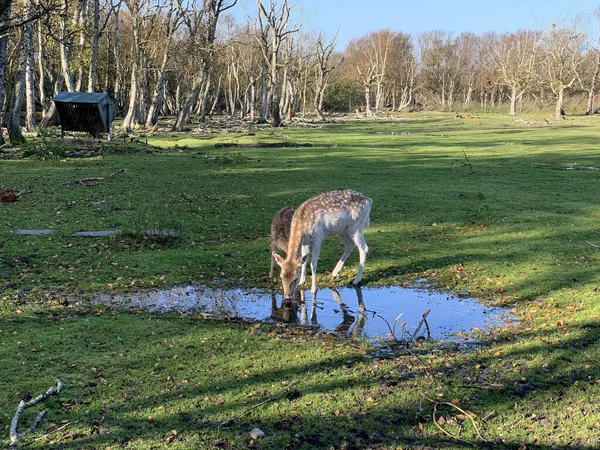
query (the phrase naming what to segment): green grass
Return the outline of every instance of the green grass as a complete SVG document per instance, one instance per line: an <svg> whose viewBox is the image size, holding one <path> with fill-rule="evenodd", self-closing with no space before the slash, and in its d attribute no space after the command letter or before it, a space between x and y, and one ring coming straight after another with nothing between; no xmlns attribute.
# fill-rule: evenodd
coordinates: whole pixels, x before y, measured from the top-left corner
<svg viewBox="0 0 600 450"><path fill-rule="evenodd" d="M138 138L149 143L119 141L103 148L103 158L0 160L1 185L30 191L14 203L0 203L0 301L0 429L8 427L21 391L44 392L58 376L68 384L61 396L50 400L47 424L73 423L30 448L248 448L250 429L260 427L268 436L254 445L258 448L471 448L443 433L433 422L433 404L422 396L450 402L477 415L477 427L490 442L479 442L472 424L455 408L438 404L439 426L484 448L597 448L600 417L593 400L600 394L599 269L600 171L585 168L600 168L600 117L574 117L549 125L542 116L526 118L535 124L513 123L514 117L485 115L458 121L449 114L417 114L398 120L333 123L317 128L253 128L251 132L200 135L167 133ZM364 234L370 248L363 280L367 285L393 285L425 277L435 286L449 290L468 290L484 302L511 306L521 318L520 327L493 331L480 348L426 347L413 349L421 356L401 351L392 359L373 358L369 344L338 342L331 336L315 336L276 327L212 322L198 317L90 310L81 299L95 293L195 283L271 288L278 284L269 278L269 221L282 206L296 206L319 191L345 187L357 189L373 199L371 226ZM343 246L334 238L324 243L318 270L325 281ZM298 381L290 393L251 411L219 430L218 424L285 390L286 385ZM313 147L214 147L222 143L254 144L280 142L312 143ZM119 231L110 238L78 238L72 232L101 229ZM11 235L17 228L54 228L56 233L43 236ZM122 167L125 172L89 187L76 180L109 175ZM167 238L145 236L144 229L174 229L177 235ZM358 262L353 252L340 282L350 282Z"/></svg>

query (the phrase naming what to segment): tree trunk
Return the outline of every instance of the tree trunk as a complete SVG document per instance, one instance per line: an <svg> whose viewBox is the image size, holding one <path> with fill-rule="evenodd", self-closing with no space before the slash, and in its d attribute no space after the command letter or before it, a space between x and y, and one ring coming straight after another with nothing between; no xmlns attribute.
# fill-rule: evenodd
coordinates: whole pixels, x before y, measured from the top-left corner
<svg viewBox="0 0 600 450"><path fill-rule="evenodd" d="M594 101L596 86L600 72L600 51L596 50L596 63L593 75L589 85L588 94L588 99L587 104L586 115L590 115L594 114Z"/></svg>
<svg viewBox="0 0 600 450"><path fill-rule="evenodd" d="M0 36L0 146L5 143L2 133L2 125L4 122L4 100L5 96L4 92L5 86L5 75L7 63L7 54L8 34L4 34L3 36ZM7 23L11 13L10 2L7 7L0 17L0 27Z"/></svg>
<svg viewBox="0 0 600 450"><path fill-rule="evenodd" d="M161 62L160 76L156 83L145 126L147 128L153 127L158 122L158 115L162 108L163 103L167 72L167 67L169 55L169 51L171 39L169 37L165 46L162 63Z"/></svg>
<svg viewBox="0 0 600 450"><path fill-rule="evenodd" d="M43 113L41 124L44 127L49 125L53 120L56 114L56 106L54 102L51 102L48 110ZM55 82L54 95L56 95L61 91L64 80L62 73L59 73Z"/></svg>
<svg viewBox="0 0 600 450"><path fill-rule="evenodd" d="M18 66L15 75L14 93L8 115L7 120L7 126L10 143L17 145L26 142L22 132L20 120L20 115L23 103L25 91L25 75L27 60L25 37L21 36L21 41L18 45L20 56L19 54Z"/></svg>
<svg viewBox="0 0 600 450"><path fill-rule="evenodd" d="M121 89L121 76L122 70L121 66L120 49L120 12L121 2L114 11L115 17L115 25L114 29L115 41L114 45L115 65L115 76L114 93L115 97L119 102L122 106L121 95L120 91Z"/></svg>
<svg viewBox="0 0 600 450"><path fill-rule="evenodd" d="M555 110L555 119L558 120L562 119L564 115L564 93L565 89L561 86L558 91L557 98L557 100Z"/></svg>
<svg viewBox="0 0 600 450"><path fill-rule="evenodd" d="M135 11L135 7L128 6L132 15L133 51L134 52L133 63L131 70L130 88L128 104L128 110L123 122L123 130L130 131L133 124L137 123L137 113L138 87L140 60L141 59L140 50L141 45L140 38L140 22L141 18L139 10Z"/></svg>
<svg viewBox="0 0 600 450"><path fill-rule="evenodd" d="M47 113L50 106L51 101L47 98L45 90L45 65L44 42L44 37L42 31L42 23L38 22L37 26L38 32L38 38L37 59L38 71L39 75L38 80L38 84L39 96L42 109L41 113L42 121Z"/></svg>
<svg viewBox="0 0 600 450"><path fill-rule="evenodd" d="M86 18L87 0L81 0L81 4L78 8L77 17L75 21L79 29L79 34L78 51L79 55L83 55L84 53L86 37L85 35L86 25ZM81 60L78 64L77 73L77 77L75 85L75 89L78 93L82 91L83 81L83 74L84 68Z"/></svg>
<svg viewBox="0 0 600 450"><path fill-rule="evenodd" d="M36 127L35 94L35 62L33 36L33 24L30 20L24 27L24 48L26 61L25 70L25 88L26 110L25 123L27 131L31 131ZM34 4L32 0L28 0L27 9L27 18L30 19L33 13Z"/></svg>
<svg viewBox="0 0 600 450"><path fill-rule="evenodd" d="M88 84L87 88L88 92L94 92L96 83L96 70L98 54L100 32L99 28L99 23L100 19L99 15L99 0L93 0L93 31L91 47L91 53L89 69Z"/></svg>
<svg viewBox="0 0 600 450"><path fill-rule="evenodd" d="M190 93L184 104L182 105L177 117L176 121L171 131L183 131L184 126L187 122L191 113L191 111L197 100L202 87L203 81L203 75L197 77Z"/></svg>
<svg viewBox="0 0 600 450"><path fill-rule="evenodd" d="M510 110L509 114L513 116L517 114L516 110L517 96L517 87L515 83L514 83L509 87L511 88L510 99Z"/></svg>
<svg viewBox="0 0 600 450"><path fill-rule="evenodd" d="M261 106L259 118L259 123L267 123L268 105L268 85L267 87L268 70L266 65L263 61L261 79Z"/></svg>
<svg viewBox="0 0 600 450"><path fill-rule="evenodd" d="M207 104L208 94L211 82L211 78L210 75L206 81L203 91L201 103L201 107L200 118L201 122L205 122L206 121L207 109Z"/></svg>
<svg viewBox="0 0 600 450"><path fill-rule="evenodd" d="M69 50L68 39L67 22L68 0L63 0L63 11L61 12L60 19L61 26L59 43L61 67L65 84L68 92L74 92L74 86L69 67Z"/></svg>
<svg viewBox="0 0 600 450"><path fill-rule="evenodd" d="M369 85L365 85L365 105L366 113L367 117L371 117L375 115L371 109L371 86Z"/></svg>

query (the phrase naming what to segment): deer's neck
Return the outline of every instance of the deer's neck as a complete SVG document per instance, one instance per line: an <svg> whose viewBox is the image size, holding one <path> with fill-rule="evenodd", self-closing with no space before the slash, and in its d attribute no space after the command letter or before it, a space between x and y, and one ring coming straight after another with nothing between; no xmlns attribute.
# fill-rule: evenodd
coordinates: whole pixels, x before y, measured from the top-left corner
<svg viewBox="0 0 600 450"><path fill-rule="evenodd" d="M292 220L287 254L288 259L294 258L297 259L301 256L302 247L305 243L307 233L310 227L306 220L313 220L309 211L305 208L298 208L295 213Z"/></svg>

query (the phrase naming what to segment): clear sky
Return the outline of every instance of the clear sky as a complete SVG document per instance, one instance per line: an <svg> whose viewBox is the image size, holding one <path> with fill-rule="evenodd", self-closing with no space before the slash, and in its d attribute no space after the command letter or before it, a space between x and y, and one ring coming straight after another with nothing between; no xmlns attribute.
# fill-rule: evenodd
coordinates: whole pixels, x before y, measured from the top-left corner
<svg viewBox="0 0 600 450"><path fill-rule="evenodd" d="M583 0L457 0L312 0L298 0L298 6L303 5L303 16L308 18L303 26L304 30L324 31L328 37L333 37L339 25L339 32L337 50L343 50L349 41L371 32L386 28L414 35L427 31L446 30L459 34L464 31L469 31L479 35L489 31L500 32L529 28L545 28L553 22L559 22L567 16L573 18L582 14L588 15L600 6L600 1ZM254 15L256 0L239 0L238 13L244 8L250 15ZM263 0L263 4L267 5L269 0ZM292 4L297 0L287 0Z"/></svg>

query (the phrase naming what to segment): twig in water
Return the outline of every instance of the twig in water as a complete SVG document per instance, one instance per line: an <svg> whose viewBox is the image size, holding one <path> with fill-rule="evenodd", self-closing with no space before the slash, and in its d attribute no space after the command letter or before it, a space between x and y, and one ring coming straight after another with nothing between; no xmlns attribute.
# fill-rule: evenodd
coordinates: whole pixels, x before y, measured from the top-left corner
<svg viewBox="0 0 600 450"><path fill-rule="evenodd" d="M251 411L265 404L278 399L284 396L294 385L298 383L297 380L290 383L282 392L263 401L246 409L240 413L233 417L221 423L217 428L220 429L226 425L241 417L245 415Z"/></svg>
<svg viewBox="0 0 600 450"><path fill-rule="evenodd" d="M410 340L413 340L418 333L422 325L425 324L427 331L427 336L428 340L431 336L430 335L430 330L426 319L432 309L429 308L423 313L422 318L417 328L413 334Z"/></svg>

